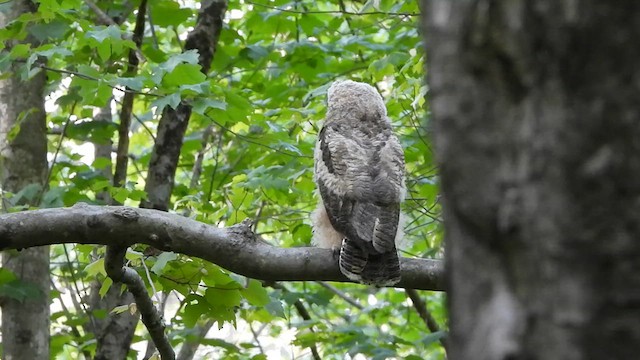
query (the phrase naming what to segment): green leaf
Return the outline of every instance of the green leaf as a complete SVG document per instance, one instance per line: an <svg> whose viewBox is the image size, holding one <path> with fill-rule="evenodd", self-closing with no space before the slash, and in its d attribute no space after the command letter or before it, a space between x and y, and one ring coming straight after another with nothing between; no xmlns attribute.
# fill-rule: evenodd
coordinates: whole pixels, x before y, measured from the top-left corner
<svg viewBox="0 0 640 360"><path fill-rule="evenodd" d="M237 289L224 289L208 288L205 292L204 296L208 303L212 306L216 306L231 307L240 305L242 297L240 291Z"/></svg>
<svg viewBox="0 0 640 360"><path fill-rule="evenodd" d="M138 91L142 90L144 86L144 82L142 77L117 77L109 81L109 84L113 86L123 86Z"/></svg>
<svg viewBox="0 0 640 360"><path fill-rule="evenodd" d="M35 199L39 196L42 190L42 186L40 184L32 183L24 187L17 193L11 198L11 203L14 205L30 203L33 203Z"/></svg>
<svg viewBox="0 0 640 360"><path fill-rule="evenodd" d="M193 328L196 324L199 319L203 314L207 314L210 310L210 308L207 303L205 299L200 296L194 295L190 295L187 299L187 303L182 314L182 318L186 327Z"/></svg>
<svg viewBox="0 0 640 360"><path fill-rule="evenodd" d="M165 86L176 86L188 84L197 84L202 82L206 80L206 75L200 72L201 66L197 64L191 64L185 63L176 65L173 70L166 74L162 81Z"/></svg>
<svg viewBox="0 0 640 360"><path fill-rule="evenodd" d="M154 26L166 27L173 26L179 26L192 16L192 10L188 8L181 8L177 2L171 1L153 1L150 5L153 15Z"/></svg>
<svg viewBox="0 0 640 360"><path fill-rule="evenodd" d="M203 115L210 109L214 108L222 110L226 110L226 106L227 106L226 102L216 100L208 98L201 98L192 102L192 108L194 112L198 114Z"/></svg>
<svg viewBox="0 0 640 360"><path fill-rule="evenodd" d="M40 41L42 41L61 38L68 30L69 32L69 26L68 22L58 19L48 23L32 24L29 27L27 31Z"/></svg>
<svg viewBox="0 0 640 360"><path fill-rule="evenodd" d="M113 280L109 277L105 277L100 288L99 293L99 294L102 299L106 295L113 283Z"/></svg>
<svg viewBox="0 0 640 360"><path fill-rule="evenodd" d="M232 353L237 353L241 350L238 347L233 344L228 342L221 339L211 338L205 338L201 340L201 344L211 346L220 347Z"/></svg>
<svg viewBox="0 0 640 360"><path fill-rule="evenodd" d="M286 317L282 303L278 300L273 299L273 300L264 306L264 307L271 315L285 319L286 319Z"/></svg>
<svg viewBox="0 0 640 360"><path fill-rule="evenodd" d="M421 341L424 345L428 345L432 343L436 342L443 338L447 335L447 331L436 331L438 332L431 333L425 336L421 339Z"/></svg>
<svg viewBox="0 0 640 360"><path fill-rule="evenodd" d="M89 276L94 277L99 274L104 276L106 277L107 276L106 271L104 267L104 258L100 258L96 260L87 265L84 269L84 270Z"/></svg>
<svg viewBox="0 0 640 360"><path fill-rule="evenodd" d="M114 307L110 312L112 314L120 314L131 310L130 304L124 304L126 305L122 305Z"/></svg>
<svg viewBox="0 0 640 360"><path fill-rule="evenodd" d="M18 59L25 58L29 56L31 51L31 44L25 43L27 44L17 44L11 48L10 57L12 59Z"/></svg>
<svg viewBox="0 0 640 360"><path fill-rule="evenodd" d="M264 306L268 304L271 300L266 290L259 281L254 279L250 279L247 287L241 290L242 294L247 301L251 304L255 306Z"/></svg>
<svg viewBox="0 0 640 360"><path fill-rule="evenodd" d="M120 187L113 187L110 189L110 193L114 200L120 203L124 203L125 201L128 197L129 192L127 189Z"/></svg>
<svg viewBox="0 0 640 360"><path fill-rule="evenodd" d="M181 100L180 95L179 93L174 93L167 96L161 98L153 102L152 106L158 107L157 108L157 113L161 113L166 106L168 106L172 108L172 109L176 109L178 105L179 105Z"/></svg>
<svg viewBox="0 0 640 360"><path fill-rule="evenodd" d="M105 169L110 166L112 165L112 160L108 158L102 157L98 157L100 158L96 158L92 164L93 167L97 169ZM101 188L99 189L103 189L107 187L108 186L103 185L99 187ZM110 181L106 180L106 184L110 184Z"/></svg>
<svg viewBox="0 0 640 360"><path fill-rule="evenodd" d="M18 134L20 133L21 125L29 116L38 113L38 110L35 108L30 108L28 109L20 112L17 119L11 127L11 128L7 136L8 141L13 141Z"/></svg>
<svg viewBox="0 0 640 360"><path fill-rule="evenodd" d="M0 285L2 285L16 280L17 278L14 273L9 270L5 268L0 268Z"/></svg>
<svg viewBox="0 0 640 360"><path fill-rule="evenodd" d="M33 283L16 279L17 280L10 281L0 285L0 297L6 297L11 298L20 302L23 302L30 299L36 300L37 299L41 299L44 295L37 285Z"/></svg>
<svg viewBox="0 0 640 360"><path fill-rule="evenodd" d="M93 30L87 31L86 36L88 38L95 39L98 43L102 43L108 39L121 39L122 34L119 28L115 25L111 25L105 28L104 27L99 30Z"/></svg>
<svg viewBox="0 0 640 360"><path fill-rule="evenodd" d="M173 71L177 66L184 63L189 64L197 65L199 58L197 50L189 50L182 53L171 56L169 59L162 64L160 64L159 68L169 73Z"/></svg>
<svg viewBox="0 0 640 360"><path fill-rule="evenodd" d="M142 252L133 250L132 248L128 248L126 252L125 257L128 260L139 260L143 258L144 256L144 254Z"/></svg>
<svg viewBox="0 0 640 360"><path fill-rule="evenodd" d="M45 193L42 197L41 207L46 208L54 208L63 207L64 203L63 199L67 189L63 187L56 186L51 188L47 191Z"/></svg>
<svg viewBox="0 0 640 360"><path fill-rule="evenodd" d="M177 257L176 253L170 252L162 252L160 255L159 254L155 263L150 270L154 273L158 275L162 275L163 272L166 265L169 261L175 260Z"/></svg>

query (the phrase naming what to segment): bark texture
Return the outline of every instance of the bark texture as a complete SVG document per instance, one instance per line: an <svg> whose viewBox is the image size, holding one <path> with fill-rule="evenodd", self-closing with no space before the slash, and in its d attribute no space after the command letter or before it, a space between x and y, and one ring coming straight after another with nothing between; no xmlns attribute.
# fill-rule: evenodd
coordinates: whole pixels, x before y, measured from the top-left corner
<svg viewBox="0 0 640 360"><path fill-rule="evenodd" d="M424 0L423 19L429 63L428 74L436 147L440 165L445 208L450 326L449 355L451 359L637 359L640 348L640 219L640 60L640 5L637 1L553 0L487 0L465 1Z"/></svg>
<svg viewBox="0 0 640 360"><path fill-rule="evenodd" d="M37 205L41 196L47 170L47 142L45 129L44 90L46 78L44 73L38 73L30 80L24 81L19 78L17 65L14 73L0 81L0 155L2 163L1 178L3 191L17 193L27 186L36 184L40 186L39 194L30 199L18 199L18 203ZM12 271L20 280L23 286L29 286L37 290L37 296L27 297L22 301L9 297L2 298L2 358L7 360L28 359L49 359L49 295L50 291L49 256L49 246L2 253L2 268ZM9 11L0 14L0 27L4 28L12 20L24 13L35 10L35 5L29 1L13 1ZM18 125L19 131L13 139L8 133ZM10 205L3 199L3 207ZM16 43L8 43L9 48Z"/></svg>
<svg viewBox="0 0 640 360"><path fill-rule="evenodd" d="M138 315L133 315L129 312L125 312L118 314L110 314L109 312L118 306L132 304L134 301L133 295L128 291L122 292L122 288L118 284L111 286L103 298L100 297L99 292L101 286L101 282L95 281L91 283L91 289L89 301L92 320L91 324L95 325L95 329L89 329L96 335L97 345L96 354L93 360L125 359L129 352L135 329L138 322ZM109 314L106 318L93 315L99 311Z"/></svg>
<svg viewBox="0 0 640 360"><path fill-rule="evenodd" d="M138 243L149 245L164 251L171 251L201 258L221 266L230 271L247 277L268 281L315 281L319 280L349 282L347 278L340 272L337 259L331 250L311 247L282 248L273 246L263 241L253 232L249 221L226 228L219 228L178 215L150 209L140 209L116 206L93 206L79 203L70 208L42 209L0 215L0 250L26 248L48 244L66 243L97 244L125 247ZM401 257L402 281L395 286L400 287L441 291L443 287L441 260L410 258Z"/></svg>
<svg viewBox="0 0 640 360"><path fill-rule="evenodd" d="M158 131L149 166L149 171L145 187L148 198L141 203L141 207L157 209L166 211L168 210L181 148L191 114L191 106L183 101L174 109L169 107L165 108L158 126ZM228 4L225 0L209 0L202 2L196 26L189 34L185 43L185 50L197 50L199 54L199 64L203 73L208 74L223 24L224 15Z"/></svg>
<svg viewBox="0 0 640 360"><path fill-rule="evenodd" d="M94 360L125 359L128 354L138 320L138 316L127 312L115 314L109 312L118 306L131 304L135 300L129 291L121 291L121 287L117 285L111 286L103 298L98 294L103 281L94 280L91 284L91 288L89 300L91 321L87 326L89 331L94 332L97 342L97 347ZM112 147L112 141L108 140L104 143L94 143L95 149L95 157L111 159ZM94 121L103 122L105 126L112 122L110 101L99 112ZM96 198L107 204L112 201L109 191L96 194ZM112 167L108 166L101 170L106 179L112 179ZM102 312L109 314L106 318L93 315Z"/></svg>

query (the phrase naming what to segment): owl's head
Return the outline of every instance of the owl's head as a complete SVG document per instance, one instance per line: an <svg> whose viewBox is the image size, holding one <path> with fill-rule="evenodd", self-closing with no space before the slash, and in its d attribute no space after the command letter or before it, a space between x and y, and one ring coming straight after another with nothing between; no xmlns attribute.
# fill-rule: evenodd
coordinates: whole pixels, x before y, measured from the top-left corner
<svg viewBox="0 0 640 360"><path fill-rule="evenodd" d="M327 102L329 111L336 111L344 114L346 112L354 112L359 118L366 119L386 119L386 108L382 97L374 87L365 83L348 80L337 80L329 88L327 92Z"/></svg>

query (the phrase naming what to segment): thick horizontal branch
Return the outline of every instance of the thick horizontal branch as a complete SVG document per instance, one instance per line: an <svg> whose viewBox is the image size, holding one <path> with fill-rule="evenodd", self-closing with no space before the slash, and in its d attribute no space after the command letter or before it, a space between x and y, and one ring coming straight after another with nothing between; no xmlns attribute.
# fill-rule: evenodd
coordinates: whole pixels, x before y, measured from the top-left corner
<svg viewBox="0 0 640 360"><path fill-rule="evenodd" d="M78 204L70 208L44 209L5 214L0 215L0 250L11 249L20 249L52 244L73 243L129 246L136 243L146 244L165 251L170 251L204 259L238 274L265 281L328 281L351 282L340 273L337 260L330 250L309 247L283 248L272 246L258 239L246 223L224 228L219 228L177 215L155 210L115 206L96 206L84 204ZM443 291L443 263L439 260L401 258L402 281L395 286L399 287Z"/></svg>

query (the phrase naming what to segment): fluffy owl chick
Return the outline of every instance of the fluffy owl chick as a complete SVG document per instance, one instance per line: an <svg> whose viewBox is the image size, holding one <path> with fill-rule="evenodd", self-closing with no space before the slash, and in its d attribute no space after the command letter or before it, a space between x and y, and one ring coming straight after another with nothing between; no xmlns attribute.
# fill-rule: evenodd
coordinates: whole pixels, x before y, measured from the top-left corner
<svg viewBox="0 0 640 360"><path fill-rule="evenodd" d="M350 279L358 282L380 286L392 285L400 281L400 266L396 248L396 239L399 235L400 205L405 196L404 155L398 139L393 133L381 95L371 85L352 81L341 81L333 83L327 93L328 106L326 118L317 141L314 154L314 177L321 200L313 215L314 243L320 247L340 249L339 263L342 273Z"/></svg>

